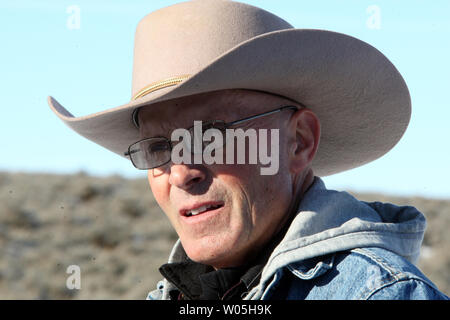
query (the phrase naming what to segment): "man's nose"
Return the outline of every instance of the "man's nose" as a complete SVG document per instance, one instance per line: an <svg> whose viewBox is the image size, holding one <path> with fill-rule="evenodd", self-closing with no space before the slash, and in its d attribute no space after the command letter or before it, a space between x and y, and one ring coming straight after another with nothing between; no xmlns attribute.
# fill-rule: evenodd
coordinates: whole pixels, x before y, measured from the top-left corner
<svg viewBox="0 0 450 320"><path fill-rule="evenodd" d="M169 183L172 185L177 187L181 189L188 190L201 183L206 177L206 175L200 168L193 166L182 164L173 164L170 169Z"/></svg>

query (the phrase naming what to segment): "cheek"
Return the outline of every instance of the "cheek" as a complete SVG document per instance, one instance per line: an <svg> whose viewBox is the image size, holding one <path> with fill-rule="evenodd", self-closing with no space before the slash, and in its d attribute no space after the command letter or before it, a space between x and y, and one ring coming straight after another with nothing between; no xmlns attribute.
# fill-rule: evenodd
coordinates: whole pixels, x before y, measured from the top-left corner
<svg viewBox="0 0 450 320"><path fill-rule="evenodd" d="M170 191L168 182L168 178L163 175L155 176L154 177L153 170L148 170L148 175L147 173L148 180L150 187L155 199L160 207L166 212L169 204L169 191Z"/></svg>
<svg viewBox="0 0 450 320"><path fill-rule="evenodd" d="M233 201L233 207L235 214L239 213L237 218L235 215L234 218L240 220L247 228L258 223L257 221L257 215L265 214L260 212L267 208L268 192L272 183L270 179L267 179L267 176L261 176L259 173L259 166L253 165L236 165L232 166L224 166L217 176L218 179L223 182L232 195Z"/></svg>
<svg viewBox="0 0 450 320"><path fill-rule="evenodd" d="M289 182L289 175L284 168L275 175L260 175L260 165L245 165L241 166L230 166L222 171L222 175L217 176L229 186L233 186L232 190L241 205L247 208L241 208L248 212L249 217L254 225L260 225L270 215L270 220L276 219L273 213L283 211L289 204L291 192L291 185Z"/></svg>

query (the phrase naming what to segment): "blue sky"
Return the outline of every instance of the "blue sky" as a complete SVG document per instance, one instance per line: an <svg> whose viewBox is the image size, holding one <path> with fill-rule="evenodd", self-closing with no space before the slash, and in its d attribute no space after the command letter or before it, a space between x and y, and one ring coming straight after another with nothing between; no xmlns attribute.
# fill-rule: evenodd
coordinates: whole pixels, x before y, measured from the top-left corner
<svg viewBox="0 0 450 320"><path fill-rule="evenodd" d="M181 1L96 1L90 0L56 1L42 0L24 1L1 0L0 5L0 36L2 41L0 86L2 101L0 123L0 170L61 173L83 171L97 175L120 174L130 177L145 177L145 172L135 170L130 163L76 134L59 121L47 106L46 97L52 95L77 117L121 105L129 101L131 93L131 78L134 32L138 21L149 12ZM450 0L416 1L397 0L393 1L337 0L323 1L249 0L244 2L264 8L282 17L297 28L327 29L348 34L367 42L382 51L395 65L407 82L413 102L413 113L409 128L403 138L393 150L381 158L367 165L324 179L329 188L382 192L401 195L413 195L450 198L450 153L449 149L450 127L449 93L450 89ZM69 28L75 13L70 8L79 9L79 28Z"/></svg>

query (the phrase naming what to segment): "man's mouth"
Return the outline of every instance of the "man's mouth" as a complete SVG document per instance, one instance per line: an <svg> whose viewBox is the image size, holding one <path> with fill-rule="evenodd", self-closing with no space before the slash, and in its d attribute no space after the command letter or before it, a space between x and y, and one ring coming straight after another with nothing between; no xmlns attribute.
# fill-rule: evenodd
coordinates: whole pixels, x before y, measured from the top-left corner
<svg viewBox="0 0 450 320"><path fill-rule="evenodd" d="M197 206L191 209L186 209L182 210L182 215L188 217L194 216L210 211L223 207L224 204L222 203L212 203L208 204L204 204L199 206Z"/></svg>

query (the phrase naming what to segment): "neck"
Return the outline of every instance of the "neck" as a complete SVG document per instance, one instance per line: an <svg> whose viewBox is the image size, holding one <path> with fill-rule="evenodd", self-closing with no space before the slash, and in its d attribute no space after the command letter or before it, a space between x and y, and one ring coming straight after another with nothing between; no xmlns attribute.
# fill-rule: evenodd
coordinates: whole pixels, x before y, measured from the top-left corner
<svg viewBox="0 0 450 320"><path fill-rule="evenodd" d="M292 215L295 215L301 201L305 193L309 188L312 184L314 180L314 174L311 168L305 170L294 178L293 183L292 199L286 216L289 217Z"/></svg>
<svg viewBox="0 0 450 320"><path fill-rule="evenodd" d="M278 229L275 234L281 233L281 230L287 231L286 229L288 228L293 218L296 216L298 208L303 197L305 192L307 191L312 184L314 180L314 175L312 169L306 169L302 174L298 175L294 181L293 187L292 198L291 202L281 223Z"/></svg>

